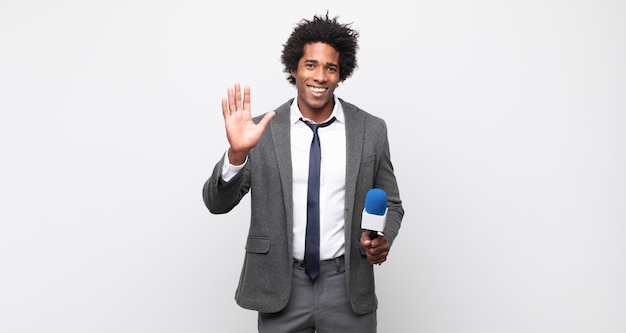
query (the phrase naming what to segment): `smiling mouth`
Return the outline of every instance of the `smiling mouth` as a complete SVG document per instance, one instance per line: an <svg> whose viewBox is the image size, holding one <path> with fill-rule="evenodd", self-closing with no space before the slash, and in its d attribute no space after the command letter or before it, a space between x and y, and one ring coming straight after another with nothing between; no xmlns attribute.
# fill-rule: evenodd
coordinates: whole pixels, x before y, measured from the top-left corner
<svg viewBox="0 0 626 333"><path fill-rule="evenodd" d="M309 89L315 93L322 93L326 91L327 91L328 88L313 87L309 87Z"/></svg>

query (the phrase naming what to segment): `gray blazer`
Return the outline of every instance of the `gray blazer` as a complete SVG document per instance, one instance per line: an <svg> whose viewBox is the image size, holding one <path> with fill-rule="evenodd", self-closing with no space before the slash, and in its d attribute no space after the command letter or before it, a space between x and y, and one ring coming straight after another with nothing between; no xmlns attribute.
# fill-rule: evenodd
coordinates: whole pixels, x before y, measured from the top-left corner
<svg viewBox="0 0 626 333"><path fill-rule="evenodd" d="M277 312L283 309L289 300L293 265L292 248L293 207L292 202L292 172L290 138L290 108L293 98L278 108L275 116L269 124L257 146L250 152L246 166L229 182L224 182L221 176L224 157L217 163L212 174L203 186L203 199L210 212L216 214L226 213L236 206L247 193L251 190L251 218L249 232L245 248L245 258L235 298L240 307L267 313ZM360 244L361 231L360 224L366 193L373 188L382 188L387 194L388 205L385 233L391 245L399 231L404 212L391 160L386 125L384 121L340 99L345 114L346 148L345 221L345 253L347 290L354 312L358 314L369 313L377 308L377 299L375 293L373 266L367 261L364 250ZM254 118L257 123L262 116Z"/></svg>

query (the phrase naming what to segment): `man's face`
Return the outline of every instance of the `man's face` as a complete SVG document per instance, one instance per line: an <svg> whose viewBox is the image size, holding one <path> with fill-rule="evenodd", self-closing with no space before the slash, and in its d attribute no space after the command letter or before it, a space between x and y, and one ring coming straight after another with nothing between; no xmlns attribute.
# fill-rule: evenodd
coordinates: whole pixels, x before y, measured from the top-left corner
<svg viewBox="0 0 626 333"><path fill-rule="evenodd" d="M295 79L298 95L298 106L305 117L314 119L313 115L328 112L328 116L333 108L333 93L338 84L340 76L339 59L339 53L331 46L325 43L319 42L306 44L303 49L303 55L298 64L297 70L290 72Z"/></svg>

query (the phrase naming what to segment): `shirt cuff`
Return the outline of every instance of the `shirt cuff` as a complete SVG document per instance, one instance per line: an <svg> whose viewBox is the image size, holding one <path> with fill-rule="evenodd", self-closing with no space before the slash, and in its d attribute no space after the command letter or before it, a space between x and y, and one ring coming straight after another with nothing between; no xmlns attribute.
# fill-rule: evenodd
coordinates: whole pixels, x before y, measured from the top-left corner
<svg viewBox="0 0 626 333"><path fill-rule="evenodd" d="M224 161L222 171L222 179L226 182L230 181L241 169L243 169L247 162L248 158L247 156L245 160L241 165L236 166L231 164L228 158L228 152L226 152L224 156Z"/></svg>

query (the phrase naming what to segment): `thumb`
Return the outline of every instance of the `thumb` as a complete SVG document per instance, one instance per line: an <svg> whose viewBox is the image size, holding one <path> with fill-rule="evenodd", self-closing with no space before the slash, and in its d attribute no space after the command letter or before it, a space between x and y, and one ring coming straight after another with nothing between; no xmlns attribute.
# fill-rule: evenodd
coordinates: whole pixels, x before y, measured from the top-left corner
<svg viewBox="0 0 626 333"><path fill-rule="evenodd" d="M361 244L365 247L367 247L371 245L371 240L368 232L363 232L361 238Z"/></svg>
<svg viewBox="0 0 626 333"><path fill-rule="evenodd" d="M266 128L270 121L276 114L276 112L274 111L270 111L265 114L258 124L260 126L264 129Z"/></svg>

